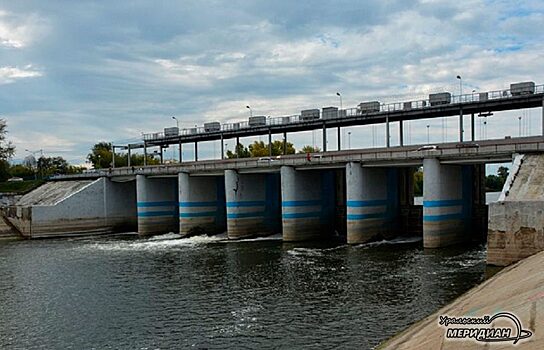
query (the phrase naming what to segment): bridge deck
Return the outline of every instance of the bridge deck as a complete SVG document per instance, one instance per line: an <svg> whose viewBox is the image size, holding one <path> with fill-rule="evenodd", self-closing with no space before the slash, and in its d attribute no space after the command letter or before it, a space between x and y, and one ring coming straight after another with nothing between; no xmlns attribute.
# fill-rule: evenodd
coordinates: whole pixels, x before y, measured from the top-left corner
<svg viewBox="0 0 544 350"><path fill-rule="evenodd" d="M309 161L306 154L300 154L275 157L247 158L223 160L207 160L149 166L126 167L102 170L76 175L56 176L54 180L85 178L92 178L104 176L122 179L129 179L138 174L153 176L174 176L181 172L186 172L196 175L218 175L229 169L234 169L240 172L275 172L285 165L293 166L299 169L342 168L350 161L362 162L364 166L421 166L424 158L437 157L443 164L478 164L504 162L510 162L513 154L518 153L544 152L544 137L540 136L491 140L472 142L437 144L436 150L418 150L426 145L413 145L401 147L362 149L314 153Z"/></svg>
<svg viewBox="0 0 544 350"><path fill-rule="evenodd" d="M354 111L338 118L320 119L305 121L296 120L285 124L274 124L236 129L231 129L214 132L204 132L193 134L186 134L178 136L166 137L160 133L160 138L145 140L147 146L165 146L171 144L198 142L269 134L276 134L315 130L324 128L343 127L383 123L387 121L392 122L452 116L459 115L461 110L464 115L530 108L543 107L544 94L539 90L535 94L501 97L484 101L472 101L434 106L427 105L423 107L404 109L383 110L379 112L361 114L352 109L343 110L347 112ZM138 148L144 146L134 144L130 148Z"/></svg>

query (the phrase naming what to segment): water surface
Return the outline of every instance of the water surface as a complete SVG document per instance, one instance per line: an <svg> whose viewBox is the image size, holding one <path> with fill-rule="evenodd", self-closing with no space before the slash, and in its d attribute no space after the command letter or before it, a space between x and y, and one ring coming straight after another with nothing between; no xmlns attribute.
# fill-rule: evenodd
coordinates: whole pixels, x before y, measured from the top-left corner
<svg viewBox="0 0 544 350"><path fill-rule="evenodd" d="M0 242L0 349L93 349L254 348L370 348L439 308L482 280L485 272L485 249L479 246L424 251L420 239L406 239L355 246L328 244L283 244L279 237L238 242L224 242L222 236L179 239L170 234L147 239L131 235L70 239Z"/></svg>

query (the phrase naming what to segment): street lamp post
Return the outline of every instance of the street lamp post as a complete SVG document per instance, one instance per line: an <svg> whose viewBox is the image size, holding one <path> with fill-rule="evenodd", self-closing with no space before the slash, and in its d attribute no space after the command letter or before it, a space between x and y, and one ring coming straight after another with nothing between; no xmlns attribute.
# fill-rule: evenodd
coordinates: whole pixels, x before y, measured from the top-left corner
<svg viewBox="0 0 544 350"><path fill-rule="evenodd" d="M178 129L179 131L179 120L174 116L172 116L172 120L173 118L176 122L176 126Z"/></svg>
<svg viewBox="0 0 544 350"><path fill-rule="evenodd" d="M520 115L518 118L518 124L519 136L517 137L521 137L521 124L522 118Z"/></svg>
<svg viewBox="0 0 544 350"><path fill-rule="evenodd" d="M459 141L462 142L463 142L463 133L464 129L463 124L463 113L461 104L462 102L463 89L462 84L462 77L459 75L458 74L456 78L459 79L460 89L459 102L460 106L459 121Z"/></svg>
<svg viewBox="0 0 544 350"><path fill-rule="evenodd" d="M351 149L351 140L350 142L351 138L351 131L349 131L348 134L348 149Z"/></svg>
<svg viewBox="0 0 544 350"><path fill-rule="evenodd" d="M463 93L462 79L463 78L459 75L458 74L456 78L459 80L460 88L460 97L459 102L461 102L461 97Z"/></svg>
<svg viewBox="0 0 544 350"><path fill-rule="evenodd" d="M338 126L337 131L337 149L340 150L341 150L341 128L342 127ZM335 94L339 97L340 103L340 109L337 115L338 119L340 116L341 118L343 106L342 105L342 96L339 91Z"/></svg>
<svg viewBox="0 0 544 350"><path fill-rule="evenodd" d="M246 108L249 109L250 115L251 118L253 116L252 112L252 108L248 105L246 105Z"/></svg>

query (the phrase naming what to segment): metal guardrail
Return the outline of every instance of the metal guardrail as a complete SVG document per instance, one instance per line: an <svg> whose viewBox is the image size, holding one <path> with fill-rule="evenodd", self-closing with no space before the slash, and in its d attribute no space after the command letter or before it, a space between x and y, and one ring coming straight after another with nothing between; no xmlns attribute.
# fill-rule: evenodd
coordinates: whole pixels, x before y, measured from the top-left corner
<svg viewBox="0 0 544 350"><path fill-rule="evenodd" d="M452 95L451 100L447 105L490 101L510 98L513 97L509 89L484 92L473 92L468 94L458 95ZM380 109L378 113L384 113L397 111L416 110L422 110L432 107L428 98L423 100L419 100L391 103L386 103L380 104ZM188 136L207 133L204 127L195 126L194 128L188 128L180 129L178 135L165 136L164 132L148 133L143 135L144 141L149 141L175 139L181 136ZM288 124L302 122L300 114L294 115L275 117L267 117L265 126L290 125ZM221 131L227 131L240 130L252 128L248 121L234 122L221 124ZM367 114L356 107L346 109L338 110L338 118L327 118L327 120L334 119L341 119L345 117L363 116ZM534 94L544 93L544 84L535 86Z"/></svg>

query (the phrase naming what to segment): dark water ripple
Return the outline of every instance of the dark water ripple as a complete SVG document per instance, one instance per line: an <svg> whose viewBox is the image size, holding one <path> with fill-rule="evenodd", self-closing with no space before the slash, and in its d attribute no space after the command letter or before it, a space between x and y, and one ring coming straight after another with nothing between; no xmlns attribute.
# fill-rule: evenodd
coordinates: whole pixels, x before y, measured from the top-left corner
<svg viewBox="0 0 544 350"><path fill-rule="evenodd" d="M290 244L275 240L260 240L232 243L221 242L217 238L197 237L181 241L169 235L146 239L126 235L84 239L0 242L0 349L97 349L258 348L371 348L415 321L431 313L482 280L485 272L485 252L482 246L427 251L421 248L421 242L384 242L355 247L324 244Z"/></svg>

